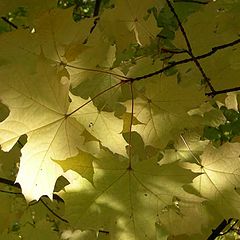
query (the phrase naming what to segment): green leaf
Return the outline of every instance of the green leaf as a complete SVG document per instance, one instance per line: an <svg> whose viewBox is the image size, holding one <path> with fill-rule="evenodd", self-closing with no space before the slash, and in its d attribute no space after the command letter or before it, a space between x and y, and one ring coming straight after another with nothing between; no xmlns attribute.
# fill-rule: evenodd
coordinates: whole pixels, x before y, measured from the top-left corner
<svg viewBox="0 0 240 240"><path fill-rule="evenodd" d="M212 127L206 127L204 128L203 137L207 139L216 141L221 139L221 131L219 129Z"/></svg>
<svg viewBox="0 0 240 240"><path fill-rule="evenodd" d="M223 107L220 108L227 120L231 122L237 121L240 117L240 114L236 111L232 109L227 109L227 108L223 106Z"/></svg>
<svg viewBox="0 0 240 240"><path fill-rule="evenodd" d="M205 150L201 157L201 162L196 165L189 164L185 164L193 171L202 174L194 179L192 185L199 193L203 197L209 200L224 218L239 217L240 205L239 197L235 190L236 187L239 187L239 181L237 176L239 175L239 154L240 156L239 147L239 143L224 143L221 147L217 148L210 144Z"/></svg>
<svg viewBox="0 0 240 240"><path fill-rule="evenodd" d="M67 179L62 176L60 176L57 180L54 188L54 192L59 192L61 190L70 183Z"/></svg>
<svg viewBox="0 0 240 240"><path fill-rule="evenodd" d="M92 183L93 183L93 176L94 172L92 164L92 161L96 159L91 155L88 153L81 151L80 151L78 155L69 159L67 159L63 161L54 161L56 162L62 167L65 172L68 170L72 170L79 173L83 178L85 178ZM67 180L68 184L65 184L64 187L70 183ZM61 190L60 188L59 191Z"/></svg>
<svg viewBox="0 0 240 240"><path fill-rule="evenodd" d="M129 169L127 159L118 157L103 151L93 163L95 173L93 179L94 187L82 177L75 178L70 185L66 187L66 191L61 194L66 204L66 215L72 225L76 227L89 227L92 229L99 229L109 232L110 238L126 239L139 239L143 236L153 239L155 236L155 228L156 214L165 206L171 203L174 196L176 195L180 198L185 197L185 193L181 190L180 186L190 181L194 175L190 171L186 171L179 167L175 163L159 167L155 159L151 159L140 161L134 161L131 169ZM77 213L82 212L81 217Z"/></svg>
<svg viewBox="0 0 240 240"><path fill-rule="evenodd" d="M164 148L170 140L174 139L185 127L194 126L194 120L188 115L187 111L196 106L204 99L204 95L197 86L185 87L185 88L178 85L175 76L167 77L164 76L160 77L157 75L151 78L147 78L147 84L144 85L145 89L145 93L143 93L136 91L132 94L139 97L134 100L134 107L133 114L141 124L133 125L132 130L140 134L145 144L160 148ZM151 64L150 59L142 59L137 65L130 69L129 76L136 76L139 70L139 75L143 74L143 71L153 70L160 67L162 63ZM128 112L131 112L132 104L131 100L124 103ZM143 86L144 82L137 82L133 85L135 89L140 88L139 86Z"/></svg>

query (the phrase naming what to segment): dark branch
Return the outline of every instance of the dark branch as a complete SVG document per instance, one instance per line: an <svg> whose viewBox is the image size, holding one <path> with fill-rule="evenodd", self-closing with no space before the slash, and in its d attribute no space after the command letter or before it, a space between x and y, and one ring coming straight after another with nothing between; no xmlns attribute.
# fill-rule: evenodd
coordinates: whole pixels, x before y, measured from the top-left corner
<svg viewBox="0 0 240 240"><path fill-rule="evenodd" d="M86 38L85 40L84 38L83 44L87 44L89 37L93 32L96 27L98 22L100 18L101 17L97 17L99 14L100 7L101 3L101 0L96 0L95 5L94 11L93 13L93 17L96 17L94 20L93 26L91 28L89 32L89 34Z"/></svg>
<svg viewBox="0 0 240 240"><path fill-rule="evenodd" d="M98 22L100 19L100 17L96 17L94 21L93 25L90 30L89 33L89 34L83 42L83 44L87 44L89 37L93 32L96 27Z"/></svg>
<svg viewBox="0 0 240 240"><path fill-rule="evenodd" d="M14 182L14 181L0 177L0 183L3 183L7 185L15 187L21 189L20 185L19 184Z"/></svg>
<svg viewBox="0 0 240 240"><path fill-rule="evenodd" d="M207 76L200 64L194 55L192 49L190 42L188 38L185 30L174 8L170 1L171 0L166 0L167 3L170 10L173 14L177 21L180 29L182 33L186 43L188 49L188 53L191 57L193 60L193 61L199 70L203 77L205 81L209 87L212 92L216 91L215 90L212 85L209 78Z"/></svg>
<svg viewBox="0 0 240 240"><path fill-rule="evenodd" d="M12 180L7 179L0 177L0 183L1 183L11 186L15 187L19 189L21 189L20 184L18 183L16 183ZM59 201L63 202L62 198L57 195L58 194L53 194L53 199Z"/></svg>
<svg viewBox="0 0 240 240"><path fill-rule="evenodd" d="M43 199L40 199L40 203L41 201L45 207L56 217L62 221L66 223L70 223L68 221L60 216L56 213L45 203Z"/></svg>
<svg viewBox="0 0 240 240"><path fill-rule="evenodd" d="M205 2L194 0L174 0L175 3L183 2L186 3L192 3L203 4L204 5L209 3L211 1L205 1Z"/></svg>
<svg viewBox="0 0 240 240"><path fill-rule="evenodd" d="M1 17L1 19L12 27L16 29L18 29L18 28L15 24L10 21L5 17Z"/></svg>
<svg viewBox="0 0 240 240"><path fill-rule="evenodd" d="M5 183L3 184L9 185L15 187L19 189L21 189L20 185L18 183L14 183L14 181L8 179L2 178L0 176L0 183ZM68 223L68 221L57 214L41 199L40 200L49 211L56 217L62 221ZM0 192L11 194L23 194L19 192L13 192L4 190L0 190ZM59 201L63 202L62 197L61 199L58 195L54 194L53 195L53 199L57 200L55 201Z"/></svg>
<svg viewBox="0 0 240 240"><path fill-rule="evenodd" d="M184 49L172 49L162 48L160 49L162 53L168 53L177 54L188 53L188 51Z"/></svg>
<svg viewBox="0 0 240 240"><path fill-rule="evenodd" d="M221 90L207 93L205 93L206 96L210 96L213 97L217 95L231 92L240 91L240 87L237 87L233 88L225 89Z"/></svg>
<svg viewBox="0 0 240 240"><path fill-rule="evenodd" d="M98 16L100 8L101 2L101 0L96 0L95 5L93 16L95 17Z"/></svg>
<svg viewBox="0 0 240 240"><path fill-rule="evenodd" d="M98 22L100 19L98 16L94 21L94 24L90 30L90 34L93 32L96 27Z"/></svg>
<svg viewBox="0 0 240 240"><path fill-rule="evenodd" d="M192 50L189 39L188 38L185 30L175 10L170 1L171 0L166 0L167 3L170 10L176 19L178 23L180 29L182 33L184 38L187 45L187 47L190 53L192 53Z"/></svg>
<svg viewBox="0 0 240 240"><path fill-rule="evenodd" d="M214 54L215 53L219 50L227 48L235 45L239 43L240 43L240 39L236 39L238 40L235 40L229 43L221 45L214 47L213 47L211 51L207 53L196 57L196 59L200 59L208 57Z"/></svg>
<svg viewBox="0 0 240 240"><path fill-rule="evenodd" d="M129 81L137 81L160 74L169 69L175 66L187 63L193 61L193 59L192 58L188 58L183 60L182 60L171 63L165 67L154 72L141 76L133 78L130 78ZM240 43L240 38L229 43L217 46L212 48L212 50L206 53L195 57L198 60L206 58L214 54L218 51L226 48L231 47L239 43ZM215 91L216 93L215 95L223 93L226 93L224 92L221 92L225 90L221 90L221 91ZM225 92L235 91L236 91L240 90L235 88L227 91ZM213 92L209 92L211 93L206 93L207 96L209 96L213 95Z"/></svg>
<svg viewBox="0 0 240 240"><path fill-rule="evenodd" d="M189 59L186 59L178 61L171 63L165 67L154 72L141 76L133 78L128 78L130 79L126 81L137 81L151 77L162 73L167 70L168 70L173 67L179 65L187 63L193 61L193 59L191 58L187 58Z"/></svg>
<svg viewBox="0 0 240 240"><path fill-rule="evenodd" d="M16 192L4 190L0 190L0 192L5 193L16 195L23 194L20 192Z"/></svg>
<svg viewBox="0 0 240 240"><path fill-rule="evenodd" d="M216 237L220 236L220 234L223 230L230 222L232 219L229 219L228 223L225 219L218 225L218 227L216 229L212 230L212 234L206 239L209 240L215 240Z"/></svg>
<svg viewBox="0 0 240 240"><path fill-rule="evenodd" d="M229 229L221 234L220 233L221 236L225 235L230 232L235 230L234 229L234 228L236 224L237 224L239 220L237 218L235 221ZM230 220L233 220L231 219L227 222L230 223Z"/></svg>

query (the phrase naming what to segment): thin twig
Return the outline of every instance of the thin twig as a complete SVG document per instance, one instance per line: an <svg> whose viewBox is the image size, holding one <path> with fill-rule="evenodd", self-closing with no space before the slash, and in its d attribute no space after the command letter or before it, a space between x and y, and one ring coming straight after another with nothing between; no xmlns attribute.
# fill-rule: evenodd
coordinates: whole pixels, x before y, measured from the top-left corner
<svg viewBox="0 0 240 240"><path fill-rule="evenodd" d="M191 155L196 161L198 165L202 166L202 165L200 161L195 155L191 149L189 145L182 134L180 134L180 137L183 142L189 151Z"/></svg>
<svg viewBox="0 0 240 240"><path fill-rule="evenodd" d="M0 183L1 183L11 186L21 189L20 185L19 184L14 182L14 181L0 177Z"/></svg>
<svg viewBox="0 0 240 240"><path fill-rule="evenodd" d="M22 193L20 192L15 192L11 191L3 190L0 189L0 192L9 194L18 195L22 195Z"/></svg>
<svg viewBox="0 0 240 240"><path fill-rule="evenodd" d="M240 38L238 39L237 39L231 42L221 45L211 48L213 49L207 53L201 55L196 57L196 59L201 59L206 58L212 55L218 51L219 50L225 49L226 48L231 47L239 43L240 43Z"/></svg>
<svg viewBox="0 0 240 240"><path fill-rule="evenodd" d="M130 78L126 81L137 81L151 77L162 73L165 71L170 69L175 66L185 64L193 61L193 58L188 58L174 62L171 63L165 67L158 70L154 72L141 76L133 78ZM233 41L222 45L217 46L212 48L212 50L206 53L196 56L195 58L198 60L206 58L216 53L217 51L225 49L229 47L232 47L240 43L240 39L237 39ZM215 90L216 94L224 93L222 89L221 91L216 91ZM209 93L206 93L207 96L213 95L213 92ZM234 91L240 90L235 88L234 88L233 92Z"/></svg>
<svg viewBox="0 0 240 240"><path fill-rule="evenodd" d="M182 2L186 3L190 3L203 4L204 5L209 3L211 1L205 1L205 2L194 0L174 0L173 2L177 3Z"/></svg>
<svg viewBox="0 0 240 240"><path fill-rule="evenodd" d="M15 187L21 190L21 188L19 184L14 182L14 181L0 177L0 183L1 183L11 186ZM68 223L68 221L62 218L55 213L50 207L46 205L44 201L41 198L40 200L52 214L61 220L67 223ZM22 194L21 192L13 192L5 190L1 190L0 188L0 192L6 193L9 194L13 194L17 195L19 194L23 195ZM64 202L63 199L56 194L53 194L53 199L59 202Z"/></svg>
<svg viewBox="0 0 240 240"><path fill-rule="evenodd" d="M13 23L10 21L5 17L1 17L1 19L12 27L16 29L18 29L18 26Z"/></svg>
<svg viewBox="0 0 240 240"><path fill-rule="evenodd" d="M100 8L101 2L101 0L96 0L95 5L93 16L95 17L98 16Z"/></svg>
<svg viewBox="0 0 240 240"><path fill-rule="evenodd" d="M235 230L234 229L234 227L238 222L239 221L237 218L230 228L226 231L222 233L220 233L221 236L225 235L231 231ZM228 221L229 223L231 222L229 221ZM231 220L232 222L232 219Z"/></svg>
<svg viewBox="0 0 240 240"><path fill-rule="evenodd" d="M89 34L84 40L82 43L85 44L87 44L88 41L90 36L93 32L96 27L98 22L99 22L100 18L101 17L96 17L94 20L93 25L90 29Z"/></svg>
<svg viewBox="0 0 240 240"><path fill-rule="evenodd" d="M217 95L231 92L240 91L240 87L237 87L233 88L225 89L221 90L212 92L205 93L206 96L212 96L213 97Z"/></svg>
<svg viewBox="0 0 240 240"><path fill-rule="evenodd" d="M60 216L56 213L45 203L43 199L40 199L40 200L47 209L56 217L62 221L66 223L70 223L68 221Z"/></svg>
<svg viewBox="0 0 240 240"><path fill-rule="evenodd" d="M176 19L178 23L180 29L182 33L186 43L189 53L192 53L192 50L190 42L188 38L185 30L175 10L170 1L171 0L166 0L168 6L170 10Z"/></svg>
<svg viewBox="0 0 240 240"><path fill-rule="evenodd" d="M201 65L194 55L192 49L190 42L187 36L187 34L176 12L173 6L170 1L171 0L166 0L167 3L170 10L173 14L177 21L180 29L184 38L188 49L188 53L191 57L193 60L193 61L199 70L208 86L213 93L215 90L211 83L209 78L208 78Z"/></svg>
<svg viewBox="0 0 240 240"><path fill-rule="evenodd" d="M215 240L215 238L219 236L222 231L229 223L224 219L217 227L216 229L212 230L212 234L206 239L208 240Z"/></svg>
<svg viewBox="0 0 240 240"><path fill-rule="evenodd" d="M175 66L187 63L193 61L192 58L187 58L189 59L185 59L171 63L165 67L162 68L156 71L142 76L131 78L125 81L137 81L151 77L162 73L165 71L170 69Z"/></svg>
<svg viewBox="0 0 240 240"><path fill-rule="evenodd" d="M98 69L94 69L82 67L75 66L73 65L67 64L63 66L65 66L71 68L77 69L85 71L94 72L101 73L117 77L121 79L125 79L128 80L128 77L118 74L116 74L116 73L105 70ZM60 65L62 63L58 61L57 61Z"/></svg>
<svg viewBox="0 0 240 240"><path fill-rule="evenodd" d="M160 49L162 53L169 53L176 54L187 53L188 51L184 49L172 49L162 48Z"/></svg>
<svg viewBox="0 0 240 240"><path fill-rule="evenodd" d="M66 114L65 116L66 118L78 111L85 106L91 102L96 98L112 89L119 85L127 83L129 81L122 81L118 83L100 92L93 97L89 100L87 101L79 107L71 112L71 113Z"/></svg>

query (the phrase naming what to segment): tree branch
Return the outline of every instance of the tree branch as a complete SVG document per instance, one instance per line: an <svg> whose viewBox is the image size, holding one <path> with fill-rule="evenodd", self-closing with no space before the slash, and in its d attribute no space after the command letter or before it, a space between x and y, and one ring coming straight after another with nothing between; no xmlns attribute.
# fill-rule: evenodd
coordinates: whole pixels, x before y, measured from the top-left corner
<svg viewBox="0 0 240 240"><path fill-rule="evenodd" d="M192 58L188 58L183 60L182 60L171 63L165 67L162 68L154 72L141 76L133 78L130 78L126 81L137 81L151 77L155 75L161 74L162 73L167 70L168 70L173 67L179 65L187 63L193 61L193 59Z"/></svg>
<svg viewBox="0 0 240 240"><path fill-rule="evenodd" d="M177 2L191 3L203 4L204 5L209 3L211 1L204 1L206 2L194 0L174 0L174 2L179 3Z"/></svg>
<svg viewBox="0 0 240 240"><path fill-rule="evenodd" d="M14 181L0 177L0 183L1 183L11 186L21 189L20 185L19 184L14 182Z"/></svg>
<svg viewBox="0 0 240 240"><path fill-rule="evenodd" d="M193 61L193 58L187 58L182 60L170 63L170 64L163 68L151 73L141 76L133 78L130 78L126 81L137 81L160 74L165 71L175 66L187 63ZM239 43L240 43L240 39L239 39L232 41L232 42L217 46L212 48L212 50L206 53L195 57L198 60L206 58L214 54L218 51L226 48L231 47ZM209 93L206 93L208 96L213 95L213 92ZM214 91L218 94L220 94L219 91ZM234 90L232 91L237 91L235 90Z"/></svg>
<svg viewBox="0 0 240 240"><path fill-rule="evenodd" d="M15 192L11 191L3 190L0 189L0 192L9 194L18 195L23 194L20 192Z"/></svg>
<svg viewBox="0 0 240 240"><path fill-rule="evenodd" d="M12 180L7 179L0 177L0 183L1 183L11 186L15 187L21 190L21 187L19 183L16 183ZM62 198L56 194L53 194L53 199L59 202L64 202ZM12 192L4 190L0 190L0 192L11 194L23 194L19 192ZM53 212L54 211L49 209L51 208L47 207L49 211L53 213L55 215ZM66 219L65 222L67 221Z"/></svg>
<svg viewBox="0 0 240 240"><path fill-rule="evenodd" d="M185 30L174 8L170 1L171 0L166 0L167 3L170 10L173 14L177 21L180 29L182 33L186 43L188 50L188 54L190 55L193 60L193 61L199 70L208 86L213 93L215 90L211 83L209 78L208 78L201 65L194 55L192 49L190 42L188 38Z"/></svg>
<svg viewBox="0 0 240 240"><path fill-rule="evenodd" d="M202 55L195 57L198 59L200 59L208 57L212 55L218 51L219 50L227 48L235 45L239 43L240 43L240 38L238 39L237 39L229 43L228 43L214 47L213 47L211 51Z"/></svg>
<svg viewBox="0 0 240 240"><path fill-rule="evenodd" d="M66 223L70 223L68 221L60 216L56 213L45 203L43 199L40 198L40 202L42 202L45 207L56 217L62 221Z"/></svg>
<svg viewBox="0 0 240 240"><path fill-rule="evenodd" d="M93 32L96 27L98 22L100 19L100 17L96 17L94 21L93 26L91 28L89 32L89 34L86 38L85 40L84 38L83 44L87 44L89 37Z"/></svg>
<svg viewBox="0 0 240 240"><path fill-rule="evenodd" d="M239 220L237 218L235 221L229 229L221 234L220 233L221 236L225 235L230 232L235 230L234 229L234 228L236 224L237 224ZM230 221L227 222L230 223ZM232 220L232 219L231 218L231 220Z"/></svg>
<svg viewBox="0 0 240 240"><path fill-rule="evenodd" d="M209 240L215 240L216 237L220 236L220 234L225 227L229 224L232 219L229 219L228 222L224 219L218 226L216 229L212 230L212 234L206 239Z"/></svg>
<svg viewBox="0 0 240 240"><path fill-rule="evenodd" d="M189 53L192 53L192 50L190 42L188 38L185 30L175 10L173 6L170 1L171 0L166 0L168 6L170 10L176 19L178 23L180 29L182 33L184 38L187 45L187 46Z"/></svg>
<svg viewBox="0 0 240 240"><path fill-rule="evenodd" d="M213 97L220 94L231 92L240 91L240 87L237 87L233 88L225 89L221 90L207 93L204 94L207 96L212 96Z"/></svg>
<svg viewBox="0 0 240 240"><path fill-rule="evenodd" d="M101 0L96 0L95 5L93 16L95 17L98 16L100 8L101 2Z"/></svg>
<svg viewBox="0 0 240 240"><path fill-rule="evenodd" d="M5 17L1 17L1 19L12 27L16 29L18 29L18 28L15 24L10 21Z"/></svg>

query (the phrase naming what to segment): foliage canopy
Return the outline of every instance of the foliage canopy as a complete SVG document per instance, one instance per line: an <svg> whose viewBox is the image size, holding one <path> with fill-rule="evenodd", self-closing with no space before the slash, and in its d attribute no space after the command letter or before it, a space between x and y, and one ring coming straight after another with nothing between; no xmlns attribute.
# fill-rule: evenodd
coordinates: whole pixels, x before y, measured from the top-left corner
<svg viewBox="0 0 240 240"><path fill-rule="evenodd" d="M0 4L0 13L2 17L0 40L0 142L1 146L0 159L0 239L31 239L34 233L35 239L79 239L154 240L171 240L233 239L237 232L240 215L240 115L239 111L240 69L240 31L240 1L218 0L209 1L205 0L148 0L70 1L2 0Z"/></svg>

